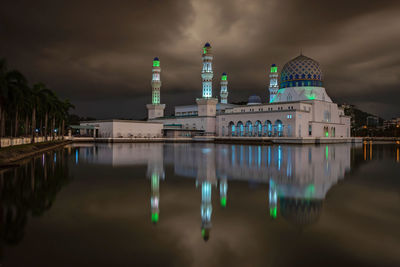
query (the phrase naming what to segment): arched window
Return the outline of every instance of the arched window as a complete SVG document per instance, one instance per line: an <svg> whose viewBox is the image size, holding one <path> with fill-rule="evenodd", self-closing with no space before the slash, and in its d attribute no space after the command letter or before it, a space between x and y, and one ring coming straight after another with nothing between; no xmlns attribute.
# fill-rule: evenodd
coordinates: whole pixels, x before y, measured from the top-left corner
<svg viewBox="0 0 400 267"><path fill-rule="evenodd" d="M252 122L251 121L247 121L246 124L245 131L245 135L248 136L252 136L253 128Z"/></svg>
<svg viewBox="0 0 400 267"><path fill-rule="evenodd" d="M235 136L235 124L231 121L228 126L228 136Z"/></svg>
<svg viewBox="0 0 400 267"><path fill-rule="evenodd" d="M266 120L264 124L264 136L266 136L271 137L272 135L272 124L270 120Z"/></svg>
<svg viewBox="0 0 400 267"><path fill-rule="evenodd" d="M236 136L243 136L244 134L244 126L242 122L240 120L237 124L236 131Z"/></svg>
<svg viewBox="0 0 400 267"><path fill-rule="evenodd" d="M261 121L257 120L255 124L254 133L255 136L262 136L262 125Z"/></svg>
<svg viewBox="0 0 400 267"><path fill-rule="evenodd" d="M281 120L276 120L274 126L274 135L279 137L283 136L283 125Z"/></svg>

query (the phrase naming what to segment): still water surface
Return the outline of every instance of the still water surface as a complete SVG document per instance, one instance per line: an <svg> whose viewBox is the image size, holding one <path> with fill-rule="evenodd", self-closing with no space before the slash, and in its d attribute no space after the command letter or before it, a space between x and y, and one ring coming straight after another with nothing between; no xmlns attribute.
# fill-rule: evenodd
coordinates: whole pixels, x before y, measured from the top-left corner
<svg viewBox="0 0 400 267"><path fill-rule="evenodd" d="M1 201L0 250L1 266L292 266L296 265L321 266L400 266L400 174L399 145L356 145L345 144L310 146L277 145L264 146L199 144L75 144L27 160L18 168L0 171Z"/></svg>

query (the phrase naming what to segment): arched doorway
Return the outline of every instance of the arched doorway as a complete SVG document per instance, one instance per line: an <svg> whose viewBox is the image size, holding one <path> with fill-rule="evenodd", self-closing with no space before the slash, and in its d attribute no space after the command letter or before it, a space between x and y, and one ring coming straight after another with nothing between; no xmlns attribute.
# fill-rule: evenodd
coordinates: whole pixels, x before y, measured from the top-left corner
<svg viewBox="0 0 400 267"><path fill-rule="evenodd" d="M258 137L262 136L262 125L261 121L257 120L255 124L254 132L254 136L260 136Z"/></svg>
<svg viewBox="0 0 400 267"><path fill-rule="evenodd" d="M252 123L251 121L247 121L245 127L245 135L248 136L252 136L253 128Z"/></svg>
<svg viewBox="0 0 400 267"><path fill-rule="evenodd" d="M281 120L276 120L274 126L274 136L282 137L283 135L283 125Z"/></svg>
<svg viewBox="0 0 400 267"><path fill-rule="evenodd" d="M233 122L231 122L233 121L229 122L228 127L228 136L234 136L235 134L235 126Z"/></svg>
<svg viewBox="0 0 400 267"><path fill-rule="evenodd" d="M263 135L266 136L271 137L272 135L272 124L270 120L266 120L264 124L264 131Z"/></svg>
<svg viewBox="0 0 400 267"><path fill-rule="evenodd" d="M236 131L236 136L243 136L244 134L244 126L242 122L240 120L237 124Z"/></svg>

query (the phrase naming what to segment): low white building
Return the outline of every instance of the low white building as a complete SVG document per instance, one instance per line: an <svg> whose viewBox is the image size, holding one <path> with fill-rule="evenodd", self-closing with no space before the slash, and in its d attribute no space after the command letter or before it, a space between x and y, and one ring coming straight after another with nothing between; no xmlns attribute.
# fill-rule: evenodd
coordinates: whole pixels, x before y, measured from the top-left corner
<svg viewBox="0 0 400 267"><path fill-rule="evenodd" d="M119 120L114 119L110 120L84 121L80 122L80 128L81 134L102 138L155 138L162 137L163 124L156 122L139 121L131 120Z"/></svg>

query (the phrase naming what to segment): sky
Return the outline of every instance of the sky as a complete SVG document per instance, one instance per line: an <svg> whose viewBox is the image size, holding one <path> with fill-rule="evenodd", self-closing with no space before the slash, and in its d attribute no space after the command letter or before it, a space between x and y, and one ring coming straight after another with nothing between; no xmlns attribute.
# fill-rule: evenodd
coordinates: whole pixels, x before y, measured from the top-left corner
<svg viewBox="0 0 400 267"><path fill-rule="evenodd" d="M267 101L269 66L274 63L281 69L286 62L302 53L320 62L323 69L326 89L331 98L339 103L355 104L358 108L385 118L400 117L400 1L396 0L317 0L201 0L173 0L109 1L3 0L0 11L0 57L5 57L11 69L17 69L24 73L31 83L43 82L63 98L68 98L77 108L71 113L100 119L113 118L128 118L139 119L147 117L145 104L151 103L151 77L152 59L156 56L160 57L162 72L161 102L167 104L167 113L171 113L175 105L194 104L196 97L201 97L201 51L205 42L211 42L214 56L213 67L214 72L213 95L219 96L219 80L222 72L228 72L229 102L246 101L251 94L257 94Z"/></svg>

